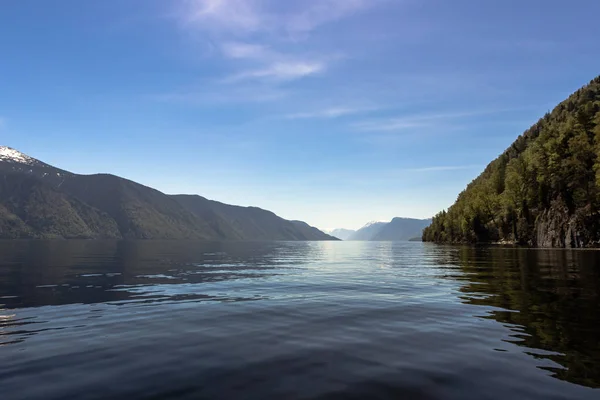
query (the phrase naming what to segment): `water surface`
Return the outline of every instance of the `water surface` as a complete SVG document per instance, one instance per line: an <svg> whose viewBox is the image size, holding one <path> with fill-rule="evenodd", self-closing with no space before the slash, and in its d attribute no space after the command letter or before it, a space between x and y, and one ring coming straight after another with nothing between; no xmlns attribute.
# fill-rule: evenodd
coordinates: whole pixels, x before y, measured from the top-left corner
<svg viewBox="0 0 600 400"><path fill-rule="evenodd" d="M329 242L197 243L171 242L15 241L0 243L0 386L3 399L116 398L139 399L361 399L365 398L454 399L599 399L600 391L600 252L501 248L465 248L410 242Z"/></svg>

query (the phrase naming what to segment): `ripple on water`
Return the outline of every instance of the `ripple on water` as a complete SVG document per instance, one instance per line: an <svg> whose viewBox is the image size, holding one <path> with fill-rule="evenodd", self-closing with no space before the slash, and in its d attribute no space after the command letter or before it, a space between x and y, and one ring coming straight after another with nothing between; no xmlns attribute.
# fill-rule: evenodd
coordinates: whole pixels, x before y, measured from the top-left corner
<svg viewBox="0 0 600 400"><path fill-rule="evenodd" d="M443 399L524 398L541 399L598 398L600 383L600 328L596 318L600 313L600 256L595 252L546 251L502 248L465 248L414 243L291 243L60 242L0 242L0 381L4 399L103 398L225 398L388 398Z"/></svg>

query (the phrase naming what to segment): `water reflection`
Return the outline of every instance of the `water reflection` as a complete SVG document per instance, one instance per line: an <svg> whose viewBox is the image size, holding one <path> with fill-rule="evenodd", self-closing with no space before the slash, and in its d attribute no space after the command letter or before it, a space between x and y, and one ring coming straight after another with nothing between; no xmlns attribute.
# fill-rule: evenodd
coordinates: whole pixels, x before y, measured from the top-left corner
<svg viewBox="0 0 600 400"><path fill-rule="evenodd" d="M184 300L214 299L219 300L240 300L237 296L228 299L226 295L214 296L196 290L211 289L207 286L191 286L200 283L206 284L247 279L267 278L282 273L281 269L301 268L308 260L319 260L321 249L308 243L262 243L258 245L251 243L216 243L97 241L9 241L0 242L0 301L7 309L79 303L87 304L106 302ZM175 284L189 285L188 293L182 287L174 294L168 292L168 285Z"/></svg>
<svg viewBox="0 0 600 400"><path fill-rule="evenodd" d="M0 242L0 344L1 348L0 385L16 398L91 398L112 397L97 389L108 388L120 398L161 398L187 387L189 398L271 398L277 388L281 398L481 398L597 398L591 387L600 387L599 300L600 285L599 252L526 250L507 248L466 248L417 243L302 243L92 242L16 242ZM79 373L84 379L67 379Z"/></svg>
<svg viewBox="0 0 600 400"><path fill-rule="evenodd" d="M527 348L526 352L539 359L550 359L565 368L539 367L550 371L555 378L591 387L600 387L600 295L600 253L594 251L537 250L509 248L461 248L456 255L463 275L459 277L463 284L461 289L463 301L468 304L497 307L486 316L506 325L513 331L510 342Z"/></svg>

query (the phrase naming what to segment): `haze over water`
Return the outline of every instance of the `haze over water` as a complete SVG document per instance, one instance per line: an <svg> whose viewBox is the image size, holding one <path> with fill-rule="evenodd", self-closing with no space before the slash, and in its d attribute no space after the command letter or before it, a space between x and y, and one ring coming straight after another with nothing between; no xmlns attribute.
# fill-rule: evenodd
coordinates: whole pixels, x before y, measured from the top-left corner
<svg viewBox="0 0 600 400"><path fill-rule="evenodd" d="M471 399L529 398L534 399L598 399L600 383L600 253L593 251L535 250L506 248L464 248L409 242L283 242L243 243L39 241L0 242L0 385L3 399L114 398L141 399L253 399L274 398L297 399L350 398Z"/></svg>

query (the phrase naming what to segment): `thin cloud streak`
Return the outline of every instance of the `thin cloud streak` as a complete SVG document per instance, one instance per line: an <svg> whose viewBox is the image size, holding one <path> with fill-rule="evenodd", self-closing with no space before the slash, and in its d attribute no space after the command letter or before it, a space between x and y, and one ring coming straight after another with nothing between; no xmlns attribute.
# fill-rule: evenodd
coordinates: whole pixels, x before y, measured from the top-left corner
<svg viewBox="0 0 600 400"><path fill-rule="evenodd" d="M312 59L308 57L301 57L302 59L277 52L264 45L236 41L224 43L220 48L227 58L239 60L248 60L263 66L236 73L222 80L221 83L229 83L253 79L270 79L276 81L286 81L298 79L324 72L328 66L326 60Z"/></svg>
<svg viewBox="0 0 600 400"><path fill-rule="evenodd" d="M312 7L308 7L304 12L297 15L290 19L285 26L289 33L309 33L322 24L332 21L341 19L359 11L366 9L374 4L377 0L323 0L316 1Z"/></svg>
<svg viewBox="0 0 600 400"><path fill-rule="evenodd" d="M395 120L391 120L376 122L363 122L357 123L352 125L356 130L370 132L375 131L396 131L422 127L431 126L431 124L424 121L420 122L412 120Z"/></svg>
<svg viewBox="0 0 600 400"><path fill-rule="evenodd" d="M324 64L317 62L278 62L261 69L259 69L246 71L233 75L222 80L223 83L232 83L252 79L269 79L277 81L288 81L303 78L323 72L327 68Z"/></svg>
<svg viewBox="0 0 600 400"><path fill-rule="evenodd" d="M370 187L384 185L388 185L392 180L398 184L413 186L424 180L428 180L437 175L447 178L454 176L461 173L461 171L482 171L485 167L481 165L437 165L435 166L428 166L390 169L384 172L378 172L376 173L367 171L353 172L337 171L310 176L305 179L294 181L294 186L298 188L314 188L316 184L325 187L330 187L334 186L338 187L343 186L355 188L362 187Z"/></svg>
<svg viewBox="0 0 600 400"><path fill-rule="evenodd" d="M283 99L289 96L289 92L281 89L258 85L242 86L238 85L225 92L221 88L208 90L185 90L151 96L150 99L161 102L176 103L182 103L192 105L204 106L218 104L262 103L276 101Z"/></svg>
<svg viewBox="0 0 600 400"><path fill-rule="evenodd" d="M232 41L221 44L221 49L224 55L229 58L238 59L267 59L272 58L276 55L272 51L263 45L241 42L236 42Z"/></svg>
<svg viewBox="0 0 600 400"><path fill-rule="evenodd" d="M285 115L284 118L289 119L333 119L345 116L359 114L377 110L377 108L362 108L340 107L333 107L321 111L297 113Z"/></svg>
<svg viewBox="0 0 600 400"><path fill-rule="evenodd" d="M478 165L462 165L460 166L432 166L426 167L410 168L400 170L406 172L436 172L451 171L464 170L480 168L482 167Z"/></svg>
<svg viewBox="0 0 600 400"><path fill-rule="evenodd" d="M481 110L471 111L442 113L418 115L414 115L396 118L392 118L377 120L364 121L356 123L351 126L355 129L361 131L396 131L422 127L429 127L438 125L439 121L450 120L495 114L511 111L515 111L515 109L492 109L488 110Z"/></svg>
<svg viewBox="0 0 600 400"><path fill-rule="evenodd" d="M186 0L184 10L184 22L188 26L197 26L206 29L218 31L252 32L260 29L263 25L264 17L258 9L258 2L254 0Z"/></svg>

